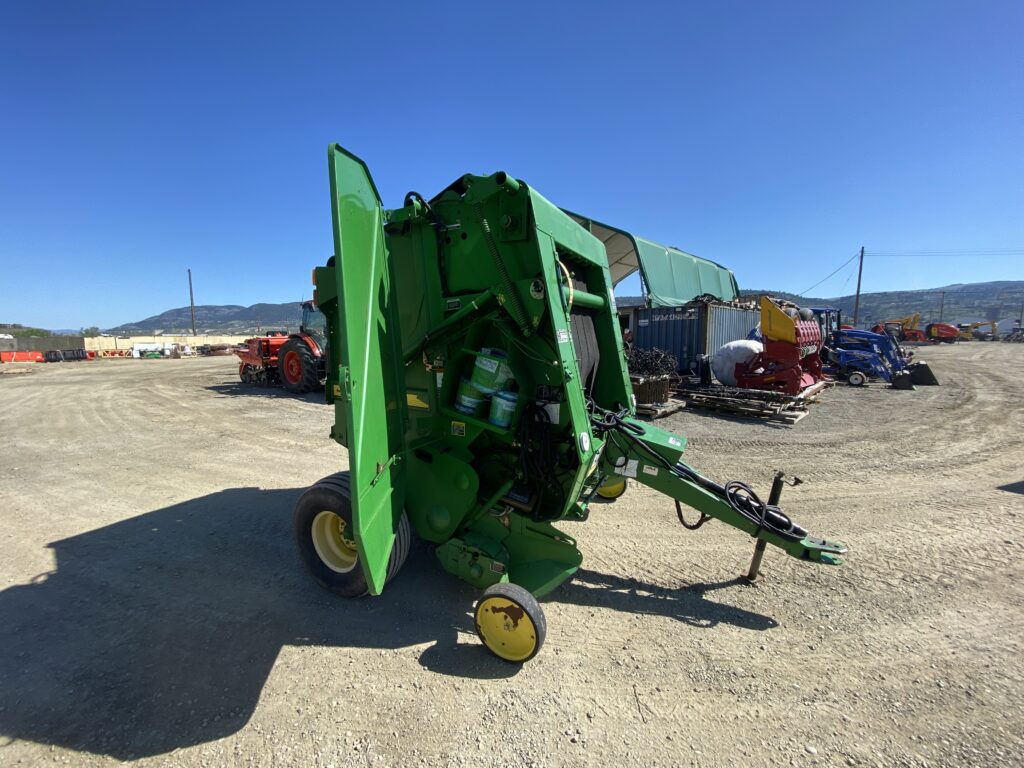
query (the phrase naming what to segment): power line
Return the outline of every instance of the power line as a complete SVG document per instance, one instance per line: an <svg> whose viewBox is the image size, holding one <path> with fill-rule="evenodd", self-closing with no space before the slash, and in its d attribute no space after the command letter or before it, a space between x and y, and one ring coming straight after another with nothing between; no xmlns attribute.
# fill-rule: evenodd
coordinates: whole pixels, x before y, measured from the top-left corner
<svg viewBox="0 0 1024 768"><path fill-rule="evenodd" d="M827 276L821 280L797 295L804 296L810 291L822 284L841 270L848 264L859 257L859 251L842 264Z"/></svg>
<svg viewBox="0 0 1024 768"><path fill-rule="evenodd" d="M929 251L890 251L874 250L866 252L866 256L871 257L896 258L933 258L952 257L956 258L969 257L981 257L994 258L1024 255L1024 249L979 249L973 250L963 249L965 250Z"/></svg>

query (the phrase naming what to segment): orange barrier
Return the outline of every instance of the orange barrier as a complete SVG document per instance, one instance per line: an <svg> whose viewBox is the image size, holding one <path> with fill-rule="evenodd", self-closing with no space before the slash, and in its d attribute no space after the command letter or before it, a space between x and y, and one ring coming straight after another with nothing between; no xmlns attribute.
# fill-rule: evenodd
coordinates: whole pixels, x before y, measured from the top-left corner
<svg viewBox="0 0 1024 768"><path fill-rule="evenodd" d="M44 362L44 353L40 351L7 351L5 352L0 352L0 362L4 363L19 362Z"/></svg>

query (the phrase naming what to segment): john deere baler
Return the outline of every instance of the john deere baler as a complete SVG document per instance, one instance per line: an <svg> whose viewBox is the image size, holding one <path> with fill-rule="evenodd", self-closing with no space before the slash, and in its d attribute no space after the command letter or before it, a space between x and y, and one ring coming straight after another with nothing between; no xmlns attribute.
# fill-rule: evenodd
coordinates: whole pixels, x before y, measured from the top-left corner
<svg viewBox="0 0 1024 768"><path fill-rule="evenodd" d="M501 658L521 663L538 653L547 628L536 599L571 577L583 560L574 540L558 522L587 520L595 494L614 498L631 480L648 485L698 512L689 528L714 517L757 539L754 575L766 542L810 563L838 564L846 546L811 536L778 508L781 475L767 503L742 483L717 484L681 461L686 439L636 419L603 243L524 182L501 172L488 176L464 175L431 199L410 191L400 208L385 211L365 163L336 144L329 151L335 255L315 272L316 301L328 320L327 399L336 408L332 438L348 448L349 470L321 480L302 495L295 510L295 536L305 563L320 585L346 597L380 593L408 555L412 531L434 547L441 566L484 592L475 609L476 629L485 645Z"/></svg>

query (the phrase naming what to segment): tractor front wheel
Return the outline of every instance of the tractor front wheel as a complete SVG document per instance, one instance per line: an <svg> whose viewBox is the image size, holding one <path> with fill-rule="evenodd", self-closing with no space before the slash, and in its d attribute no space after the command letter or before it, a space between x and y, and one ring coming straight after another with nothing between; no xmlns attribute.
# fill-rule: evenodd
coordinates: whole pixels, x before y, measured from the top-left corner
<svg viewBox="0 0 1024 768"><path fill-rule="evenodd" d="M530 592L516 584L501 582L487 588L476 605L474 615L476 632L487 649L503 660L516 663L523 663L533 658L540 651L546 636L546 620L540 606Z"/></svg>
<svg viewBox="0 0 1024 768"><path fill-rule="evenodd" d="M862 386L866 383L867 379L866 375L860 371L851 371L847 376L847 382L852 386L858 387Z"/></svg>
<svg viewBox="0 0 1024 768"><path fill-rule="evenodd" d="M317 367L317 362L309 346L302 340L298 338L291 338L282 345L278 354L278 370L281 381L286 389L296 394L303 394L319 388L320 382Z"/></svg>
<svg viewBox="0 0 1024 768"><path fill-rule="evenodd" d="M359 597L368 593L368 586L359 558L353 525L349 472L342 472L322 479L304 492L297 502L293 515L294 535L301 559L309 572L322 588L344 597ZM411 544L411 529L404 511L397 525L396 535L387 567L386 583L395 576L407 557Z"/></svg>

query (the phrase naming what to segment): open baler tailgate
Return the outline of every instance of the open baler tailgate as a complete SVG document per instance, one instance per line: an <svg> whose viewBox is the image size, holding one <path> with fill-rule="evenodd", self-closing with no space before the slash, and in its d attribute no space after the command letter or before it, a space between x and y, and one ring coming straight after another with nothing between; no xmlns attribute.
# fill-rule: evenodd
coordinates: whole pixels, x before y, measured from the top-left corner
<svg viewBox="0 0 1024 768"><path fill-rule="evenodd" d="M404 506L404 416L405 400L396 297L383 227L383 214L379 196L365 163L335 144L329 148L329 160L335 254L333 271L335 296L328 296L318 279L318 300L322 308L337 300L340 313L324 311L329 321L340 315L344 320L340 327L331 329L332 344L328 383L336 411L335 438L348 448L352 488L353 523L361 561L371 593L378 594L383 589L395 528Z"/></svg>

